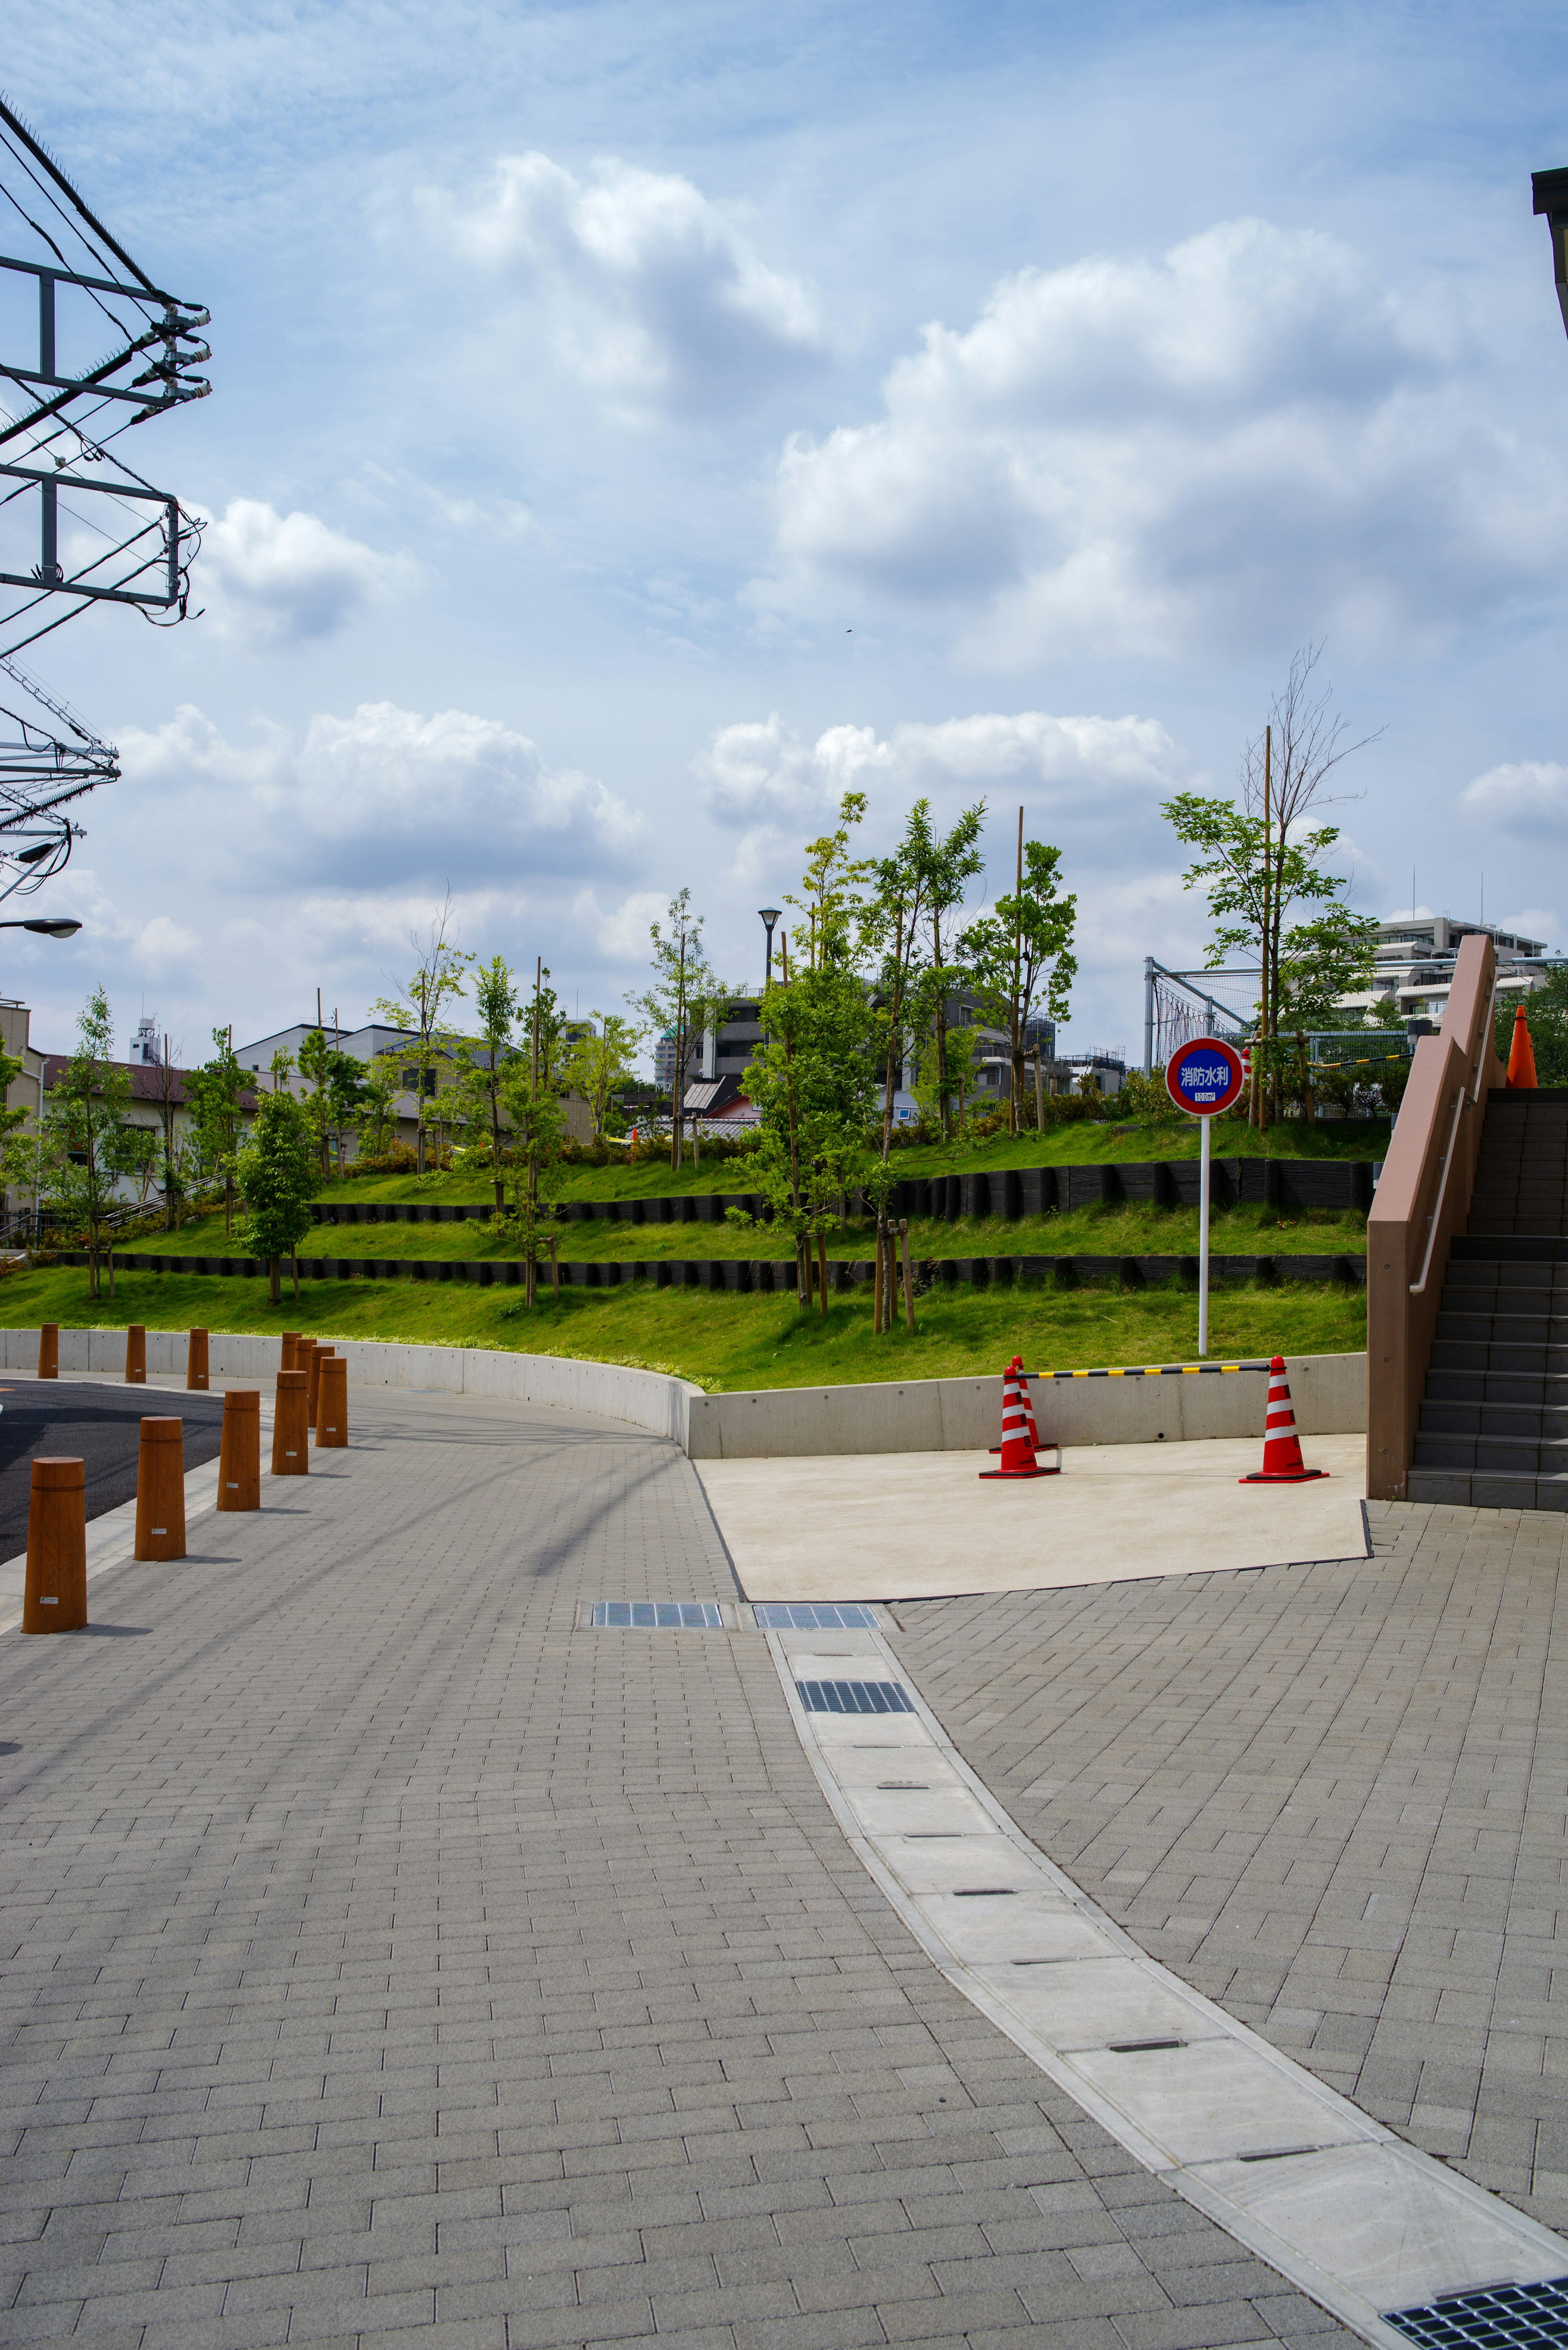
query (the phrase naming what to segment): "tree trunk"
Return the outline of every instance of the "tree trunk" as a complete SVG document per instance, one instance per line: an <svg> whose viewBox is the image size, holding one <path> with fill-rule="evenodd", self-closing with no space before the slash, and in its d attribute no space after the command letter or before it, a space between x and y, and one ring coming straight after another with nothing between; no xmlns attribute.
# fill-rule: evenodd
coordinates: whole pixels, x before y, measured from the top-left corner
<svg viewBox="0 0 1568 2350"><path fill-rule="evenodd" d="M269 1286L270 1303L275 1305L280 1302L280 1259L275 1255L268 1260L269 1271Z"/></svg>
<svg viewBox="0 0 1568 2350"><path fill-rule="evenodd" d="M1044 1097L1043 1076L1040 1049L1037 1043L1034 1053L1034 1088L1037 1132L1043 1133L1044 1122Z"/></svg>
<svg viewBox="0 0 1568 2350"><path fill-rule="evenodd" d="M907 1220L900 1219L898 1225L906 1321L907 1327L912 1334L916 1328L911 1261L909 1242L909 1225Z"/></svg>
<svg viewBox="0 0 1568 2350"><path fill-rule="evenodd" d="M294 1299L297 1303L299 1295L299 1286L296 1246L291 1246L291 1264Z"/></svg>
<svg viewBox="0 0 1568 2350"><path fill-rule="evenodd" d="M878 1209L875 1244L873 1316L873 1333L879 1336L883 1328L884 1305L884 1253L882 1243L882 1215Z"/></svg>
<svg viewBox="0 0 1568 2350"><path fill-rule="evenodd" d="M560 1291L558 1259L558 1237L552 1233L548 1243L550 1257L554 1302L558 1305Z"/></svg>
<svg viewBox="0 0 1568 2350"><path fill-rule="evenodd" d="M828 1311L827 1263L826 1234L819 1232L817 1242L817 1255L820 1289L820 1304L822 1318L826 1319Z"/></svg>

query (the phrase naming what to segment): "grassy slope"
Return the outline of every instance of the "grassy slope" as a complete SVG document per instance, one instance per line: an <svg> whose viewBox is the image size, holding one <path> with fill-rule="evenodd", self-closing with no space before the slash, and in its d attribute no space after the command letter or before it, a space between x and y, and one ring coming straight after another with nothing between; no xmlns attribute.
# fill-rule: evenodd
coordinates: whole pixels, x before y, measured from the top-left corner
<svg viewBox="0 0 1568 2350"><path fill-rule="evenodd" d="M940 1256L1197 1253L1198 1210L1128 1203L1010 1222L999 1218L910 1224L910 1249L917 1257ZM597 1222L559 1227L559 1253L563 1261L791 1257L793 1250L774 1227L691 1223L639 1226ZM1211 1247L1220 1254L1366 1253L1366 1217L1357 1211L1289 1211L1249 1206L1212 1215ZM516 1253L516 1246L492 1237L488 1223L400 1223L319 1226L302 1247L302 1254L414 1259L495 1258ZM225 1240L221 1213L188 1223L176 1234L154 1233L129 1245L127 1252L205 1255L246 1253L241 1239ZM870 1257L875 1240L863 1227L852 1227L829 1240L830 1257Z"/></svg>
<svg viewBox="0 0 1568 2350"><path fill-rule="evenodd" d="M1043 1136L999 1137L966 1153L931 1145L898 1150L893 1156L898 1176L922 1179L939 1173L1028 1167L1197 1158L1199 1148L1195 1123L1184 1118L1178 1122L1154 1125L1103 1125L1094 1120L1049 1128ZM1262 1138L1240 1122L1225 1119L1217 1126L1213 1147L1220 1156L1368 1160L1384 1157L1388 1137L1387 1122L1331 1121L1310 1128L1301 1120L1281 1124ZM694 1174L689 1157L679 1175L672 1174L667 1161L566 1170L560 1197L570 1199L649 1197L714 1191L733 1192L752 1188L744 1159L709 1163ZM328 1186L324 1198L391 1201L483 1201L493 1197L492 1182L483 1175L468 1173L436 1176L376 1176Z"/></svg>
<svg viewBox="0 0 1568 2350"><path fill-rule="evenodd" d="M491 1347L619 1362L679 1373L712 1389L786 1387L997 1371L1020 1349L1032 1367L1054 1368L1191 1359L1196 1344L1196 1297L1174 1285L1122 1294L1113 1284L1064 1292L1048 1285L933 1294L919 1302L917 1333L872 1337L869 1296L833 1300L826 1319L787 1300L635 1288L569 1294L526 1312L514 1291L310 1281L275 1309L267 1305L265 1283L117 1272L117 1299L90 1305L82 1268L6 1274L2 1317L7 1326L119 1325L266 1331L296 1326L323 1336ZM1312 1284L1275 1289L1219 1284L1211 1299L1212 1357L1358 1350L1366 1346L1366 1303L1359 1294Z"/></svg>

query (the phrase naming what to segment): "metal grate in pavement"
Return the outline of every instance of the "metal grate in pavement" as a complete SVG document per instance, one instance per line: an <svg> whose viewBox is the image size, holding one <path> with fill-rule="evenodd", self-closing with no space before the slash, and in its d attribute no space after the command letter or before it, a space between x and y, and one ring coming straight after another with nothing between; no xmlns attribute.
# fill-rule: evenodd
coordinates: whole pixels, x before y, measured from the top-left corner
<svg viewBox="0 0 1568 2350"><path fill-rule="evenodd" d="M1568 2350L1568 2281L1567 2277L1539 2283L1504 2285L1440 2299L1429 2304L1386 2314L1385 2321L1421 2350Z"/></svg>
<svg viewBox="0 0 1568 2350"><path fill-rule="evenodd" d="M592 1607L591 1624L594 1628L725 1628L718 1602L595 1602Z"/></svg>
<svg viewBox="0 0 1568 2350"><path fill-rule="evenodd" d="M877 1628L877 1616L871 1607L857 1603L753 1603L753 1617L761 1629L821 1629Z"/></svg>
<svg viewBox="0 0 1568 2350"><path fill-rule="evenodd" d="M796 1679L795 1688L806 1712L849 1714L877 1714L914 1711L912 1702L900 1683L886 1681L836 1680L829 1681Z"/></svg>

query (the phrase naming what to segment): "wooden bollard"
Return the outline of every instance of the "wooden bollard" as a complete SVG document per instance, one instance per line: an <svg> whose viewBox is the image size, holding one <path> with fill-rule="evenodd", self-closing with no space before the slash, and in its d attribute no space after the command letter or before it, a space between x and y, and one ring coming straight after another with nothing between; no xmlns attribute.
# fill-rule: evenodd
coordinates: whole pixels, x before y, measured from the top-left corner
<svg viewBox="0 0 1568 2350"><path fill-rule="evenodd" d="M282 1350L279 1368L286 1370L296 1367L296 1350L301 1336L298 1332L286 1331L282 1336Z"/></svg>
<svg viewBox="0 0 1568 2350"><path fill-rule="evenodd" d="M87 1626L85 1463L80 1458L34 1457L32 1463L22 1632L43 1633L79 1629Z"/></svg>
<svg viewBox="0 0 1568 2350"><path fill-rule="evenodd" d="M329 1350L320 1362L316 1430L317 1447L348 1447L347 1376L348 1363Z"/></svg>
<svg viewBox="0 0 1568 2350"><path fill-rule="evenodd" d="M180 1560L186 1555L182 1420L173 1418L144 1418L140 1420L134 1555L138 1561Z"/></svg>
<svg viewBox="0 0 1568 2350"><path fill-rule="evenodd" d="M277 1378L271 1471L275 1475L307 1475L308 1470L307 1373L301 1368L280 1371Z"/></svg>
<svg viewBox="0 0 1568 2350"><path fill-rule="evenodd" d="M45 1324L40 1326L37 1370L37 1378L58 1378L58 1325Z"/></svg>
<svg viewBox="0 0 1568 2350"><path fill-rule="evenodd" d="M259 1390L230 1390L224 1398L222 1429L217 1508L220 1512L260 1509Z"/></svg>
<svg viewBox="0 0 1568 2350"><path fill-rule="evenodd" d="M335 1348L313 1344L313 1349L308 1368L308 1415L313 1432L315 1431L318 1411L321 1373L326 1362L335 1358Z"/></svg>
<svg viewBox="0 0 1568 2350"><path fill-rule="evenodd" d="M129 1384L146 1384L146 1333L144 1326L133 1325L129 1327L127 1333L125 1382Z"/></svg>
<svg viewBox="0 0 1568 2350"><path fill-rule="evenodd" d="M188 1355L186 1386L188 1390L206 1391L209 1387L209 1334L206 1329L192 1327L188 1334Z"/></svg>

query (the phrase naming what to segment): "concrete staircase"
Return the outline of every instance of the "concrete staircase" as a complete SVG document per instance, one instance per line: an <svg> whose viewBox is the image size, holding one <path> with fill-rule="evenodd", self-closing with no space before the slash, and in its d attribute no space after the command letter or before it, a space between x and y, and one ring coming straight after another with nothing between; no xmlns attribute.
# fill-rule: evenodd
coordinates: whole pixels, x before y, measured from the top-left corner
<svg viewBox="0 0 1568 2350"><path fill-rule="evenodd" d="M1568 1511L1568 1088L1490 1093L1467 1228L1451 1244L1407 1486L1410 1500Z"/></svg>

